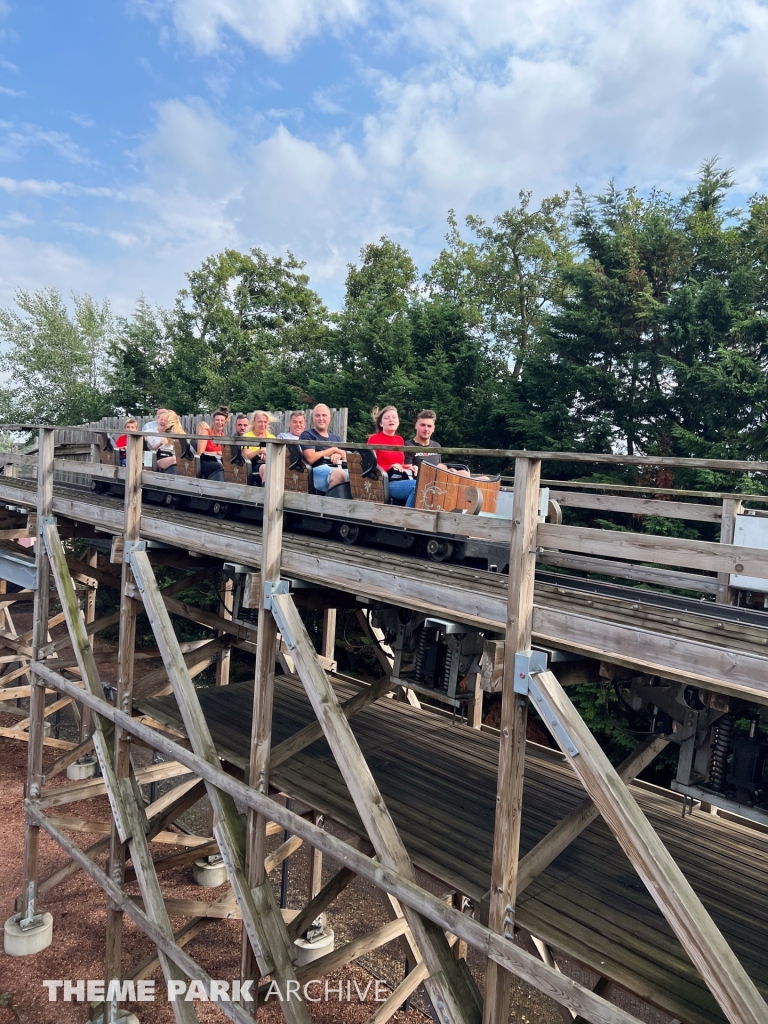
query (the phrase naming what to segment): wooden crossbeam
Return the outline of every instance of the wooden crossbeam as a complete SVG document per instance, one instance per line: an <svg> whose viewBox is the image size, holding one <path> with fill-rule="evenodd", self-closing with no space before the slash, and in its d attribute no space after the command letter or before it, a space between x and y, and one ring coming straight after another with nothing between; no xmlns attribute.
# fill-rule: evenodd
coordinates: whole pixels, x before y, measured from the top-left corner
<svg viewBox="0 0 768 1024"><path fill-rule="evenodd" d="M409 877L415 877L412 863L371 772L325 672L317 660L313 646L289 594L275 594L271 599L272 613L296 663L297 670L369 837L382 863ZM406 913L408 924L430 970L427 986L433 1005L442 1004L442 1015L455 1024L474 1022L480 1020L480 1000L469 972L461 969L462 962L453 959L444 933L409 909Z"/></svg>
<svg viewBox="0 0 768 1024"><path fill-rule="evenodd" d="M254 954L262 974L274 973L284 991L287 981L295 981L295 973L291 962L288 936L268 880L252 890L245 875L245 838L240 818L233 799L215 786L207 784L207 792L215 814L214 834L217 840ZM178 704L193 751L210 765L218 765L218 756L204 716L146 552L132 547L129 552L129 561ZM282 1006L289 1024L309 1024L309 1014L304 1003L291 1000Z"/></svg>
<svg viewBox="0 0 768 1024"><path fill-rule="evenodd" d="M751 979L714 923L691 886L611 764L552 672L546 671L536 674L535 681L549 713L541 715L582 784L641 878L726 1016L734 1024L767 1024L768 1008ZM560 723L577 752L573 755L552 723L553 718Z"/></svg>
<svg viewBox="0 0 768 1024"><path fill-rule="evenodd" d="M129 767L129 775L118 777L115 771L114 727L97 714L94 719L93 739L121 843L127 841L136 872L138 884L154 929L168 942L172 942L173 932L164 906L161 892L145 833L146 820L138 786ZM42 522L42 533L59 596L66 618L69 632L85 686L95 696L103 698L102 684L66 562L66 556L55 526L50 522ZM193 1004L177 1001L172 1005L177 1024L192 1024L198 1019ZM161 951L160 958L166 980L183 980L184 976L176 962Z"/></svg>

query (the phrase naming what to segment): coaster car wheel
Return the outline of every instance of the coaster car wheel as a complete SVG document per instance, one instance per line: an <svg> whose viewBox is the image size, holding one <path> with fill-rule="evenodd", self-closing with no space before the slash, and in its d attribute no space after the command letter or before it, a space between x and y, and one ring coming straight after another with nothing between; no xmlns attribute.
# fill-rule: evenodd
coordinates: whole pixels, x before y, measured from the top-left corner
<svg viewBox="0 0 768 1024"><path fill-rule="evenodd" d="M334 534L337 540L344 544L351 546L357 543L362 539L363 529L359 524L348 522L335 523L334 530Z"/></svg>
<svg viewBox="0 0 768 1024"><path fill-rule="evenodd" d="M444 562L452 557L454 550L454 545L452 541L439 538L429 538L424 544L424 551L427 558L434 562Z"/></svg>

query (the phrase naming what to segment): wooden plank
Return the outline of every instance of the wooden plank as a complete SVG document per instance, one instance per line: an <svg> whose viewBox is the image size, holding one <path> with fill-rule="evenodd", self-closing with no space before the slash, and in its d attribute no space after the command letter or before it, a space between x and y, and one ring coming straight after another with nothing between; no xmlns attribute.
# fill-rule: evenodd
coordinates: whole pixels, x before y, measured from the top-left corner
<svg viewBox="0 0 768 1024"><path fill-rule="evenodd" d="M135 654L137 604L126 596L126 589L134 580L127 560L122 562L120 586L120 615L117 678L117 703L127 714L132 714ZM141 478L143 455L143 440L132 434L127 440L124 504L124 522L123 545L139 540L142 501ZM111 902L107 908L104 981L121 979L123 913L119 906ZM114 769L117 778L129 780L131 775L130 748L129 737L118 727L114 739ZM114 819L112 823L109 863L109 875L116 881L124 878L126 849Z"/></svg>
<svg viewBox="0 0 768 1024"><path fill-rule="evenodd" d="M268 880L253 889L249 884L245 869L245 839L234 799L210 783L207 789L215 817L214 831L258 966L262 974L273 973L283 986L295 976L289 953L289 942ZM218 765L218 757L192 681L188 673L166 609L155 580L146 552L132 549L129 556L131 567L142 595L144 605L184 720L185 728L194 752L208 764ZM309 1024L308 1012L304 1003L284 1003L284 1013L289 1024Z"/></svg>
<svg viewBox="0 0 768 1024"><path fill-rule="evenodd" d="M719 571L768 578L768 550L737 545L629 532L550 524L540 524L538 539L541 545L555 549L618 558L622 557L642 561L651 561L667 566Z"/></svg>
<svg viewBox="0 0 768 1024"><path fill-rule="evenodd" d="M599 811L591 799L586 799L564 818L531 850L520 861L518 871L518 894L524 891L531 882L552 863L555 858L593 821L599 816ZM623 783L628 784L646 767L651 763L658 753L668 745L669 739L663 736L652 736L642 743L637 750L627 757L617 770L619 777Z"/></svg>
<svg viewBox="0 0 768 1024"><path fill-rule="evenodd" d="M721 522L722 508L716 505L687 503L638 497L633 497L599 494L586 494L570 491L550 489L550 497L564 507L574 507L624 513L635 515L648 515L702 522Z"/></svg>
<svg viewBox="0 0 768 1024"><path fill-rule="evenodd" d="M37 659L41 649L48 639L49 605L51 574L49 557L40 533L43 521L52 516L53 490L53 464L55 431L41 428L38 437L38 473L36 510L38 529L35 555L37 587L33 614L32 657ZM30 695L26 792L32 798L39 798L43 785L42 762L44 741L45 688L36 686ZM23 916L32 917L35 913L35 903L38 874L39 844L39 828L27 818L25 825L22 877Z"/></svg>
<svg viewBox="0 0 768 1024"><path fill-rule="evenodd" d="M295 660L299 675L370 839L382 863L409 877L414 877L413 866L372 775L324 671L317 660L313 647L290 596L281 594L271 596L272 612ZM452 958L445 935L409 910L406 915L411 932L430 969L430 978L427 985L433 1005L441 1000L447 1020L459 1023L479 1020L479 1006L471 988L474 984L459 968L459 963Z"/></svg>
<svg viewBox="0 0 768 1024"><path fill-rule="evenodd" d="M765 1023L768 1019L768 1008L751 980L701 903L698 897L621 780L553 674L547 671L537 674L536 683L549 707L565 729L578 753L572 755L553 728L552 733L577 775L688 954L732 1024ZM548 725L549 717L545 714L543 718Z"/></svg>
<svg viewBox="0 0 768 1024"><path fill-rule="evenodd" d="M261 570L259 581L258 626L256 641L255 677L251 729L250 757L248 771L248 785L265 793L269 791L269 778L272 731L275 661L277 650L277 627L273 617L266 609L266 589L279 582L282 547L284 486L286 455L286 448L267 445L265 472ZM265 884L266 830L267 818L248 810L246 818L246 871L249 885L254 888ZM241 959L241 976L245 979L253 976L253 951L247 943L244 934Z"/></svg>
<svg viewBox="0 0 768 1024"><path fill-rule="evenodd" d="M228 577L224 577L221 584L219 594L220 606L222 610L222 617L232 621L234 604L234 581ZM222 648L218 654L216 673L216 686L228 685L230 677L231 650L228 646ZM223 632L219 630L219 637L225 636Z"/></svg>
<svg viewBox="0 0 768 1024"><path fill-rule="evenodd" d="M720 543L732 545L735 537L736 518L742 511L742 502L737 499L724 499L722 505ZM738 590L730 586L730 574L726 572L718 572L717 580L716 603L729 605L736 604Z"/></svg>
<svg viewBox="0 0 768 1024"><path fill-rule="evenodd" d="M298 914L288 926L289 937L293 940L301 936L312 923L337 897L356 877L354 871L343 867L337 871Z"/></svg>
<svg viewBox="0 0 768 1024"><path fill-rule="evenodd" d="M540 564L576 569L582 571L640 581L667 587L716 594L718 583L715 577L701 575L619 561L572 554L544 549L538 554L537 559Z"/></svg>
<svg viewBox="0 0 768 1024"><path fill-rule="evenodd" d="M489 928L513 939L522 807L528 700L514 691L516 653L531 651L533 604L539 498L540 462L519 458L516 462L509 564L509 580L504 653L497 791L490 895ZM483 1024L507 1024L509 1014L510 976L494 961L489 961L486 970Z"/></svg>

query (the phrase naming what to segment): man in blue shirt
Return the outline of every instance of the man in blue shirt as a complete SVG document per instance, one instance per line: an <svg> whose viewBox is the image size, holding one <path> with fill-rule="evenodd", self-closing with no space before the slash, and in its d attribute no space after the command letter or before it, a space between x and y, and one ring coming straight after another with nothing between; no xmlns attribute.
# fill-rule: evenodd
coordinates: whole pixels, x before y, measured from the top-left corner
<svg viewBox="0 0 768 1024"><path fill-rule="evenodd" d="M310 445L302 445L303 456L313 469L313 480L316 491L323 492L349 479L348 471L339 466L346 456L343 450L332 446L315 448ZM299 439L303 441L332 441L341 442L341 437L328 431L331 419L330 408L324 404L317 404L312 411L312 427L302 432Z"/></svg>

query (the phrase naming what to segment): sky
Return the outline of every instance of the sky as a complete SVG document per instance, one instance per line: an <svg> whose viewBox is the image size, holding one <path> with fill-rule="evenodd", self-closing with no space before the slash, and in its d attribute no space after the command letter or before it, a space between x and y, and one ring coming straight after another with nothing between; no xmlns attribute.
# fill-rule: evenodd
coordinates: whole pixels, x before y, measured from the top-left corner
<svg viewBox="0 0 768 1024"><path fill-rule="evenodd" d="M489 218L516 203L520 189L532 190L535 199L576 185L597 192L613 177L620 187L686 189L703 160L716 155L736 172L738 201L768 187L768 0L286 0L0 0L0 306L12 305L15 290L54 286L64 294L88 292L127 316L140 294L153 304L171 305L186 273L225 247L293 253L305 262L312 283L332 309L341 304L347 265L357 259L361 246L386 235L405 245L424 271L442 247L448 209Z"/></svg>

